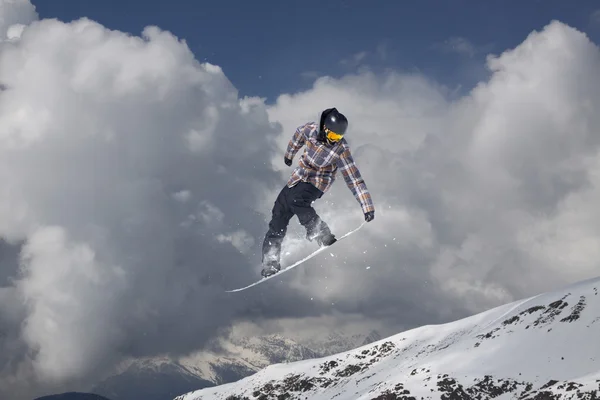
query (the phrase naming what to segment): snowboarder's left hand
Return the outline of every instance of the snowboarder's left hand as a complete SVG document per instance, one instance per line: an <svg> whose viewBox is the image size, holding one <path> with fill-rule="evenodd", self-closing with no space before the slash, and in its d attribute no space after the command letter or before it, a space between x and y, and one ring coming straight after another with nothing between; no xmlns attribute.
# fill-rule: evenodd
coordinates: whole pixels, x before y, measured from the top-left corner
<svg viewBox="0 0 600 400"><path fill-rule="evenodd" d="M374 211L370 211L365 213L364 212L365 221L368 222L372 221L374 218Z"/></svg>
<svg viewBox="0 0 600 400"><path fill-rule="evenodd" d="M284 161L287 166L291 166L292 162L292 160L287 158L288 157L284 157Z"/></svg>

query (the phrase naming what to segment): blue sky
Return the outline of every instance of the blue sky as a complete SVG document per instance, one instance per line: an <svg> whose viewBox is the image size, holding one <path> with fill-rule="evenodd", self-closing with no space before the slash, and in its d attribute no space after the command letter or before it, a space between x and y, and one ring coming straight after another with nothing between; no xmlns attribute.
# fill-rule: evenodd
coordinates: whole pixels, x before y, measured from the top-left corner
<svg viewBox="0 0 600 400"><path fill-rule="evenodd" d="M487 75L484 66L486 53L498 53L523 41L532 30L540 29L554 18L586 32L596 44L600 35L600 21L594 24L593 12L600 8L600 1L521 0L517 1L472 1L462 0L440 1L351 1L347 0L317 1L283 1L277 0L243 1L223 0L211 1L173 0L168 2L149 0L107 0L97 1L65 0L33 0L41 18L56 18L67 21L86 16L108 27L138 35L146 25L156 25L185 39L199 60L206 60L220 66L242 95L258 95L272 101L278 94L294 92L311 86L315 76L328 75L339 76L366 66L375 71L391 68L422 72L453 89L460 86L464 92Z"/></svg>

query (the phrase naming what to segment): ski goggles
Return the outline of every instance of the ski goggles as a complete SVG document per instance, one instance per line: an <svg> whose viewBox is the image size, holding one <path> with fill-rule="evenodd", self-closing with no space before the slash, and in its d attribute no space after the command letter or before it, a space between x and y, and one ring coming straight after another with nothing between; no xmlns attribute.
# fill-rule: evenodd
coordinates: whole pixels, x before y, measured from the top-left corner
<svg viewBox="0 0 600 400"><path fill-rule="evenodd" d="M330 129L324 128L325 131L327 139L332 142L336 142L340 141L343 137L343 135L338 134L333 131L329 130Z"/></svg>

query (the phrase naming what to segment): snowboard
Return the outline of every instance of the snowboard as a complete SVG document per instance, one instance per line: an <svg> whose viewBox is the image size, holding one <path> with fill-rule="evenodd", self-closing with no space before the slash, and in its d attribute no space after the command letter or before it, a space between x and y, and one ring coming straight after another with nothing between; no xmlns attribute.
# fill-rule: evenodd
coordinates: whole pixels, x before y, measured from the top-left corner
<svg viewBox="0 0 600 400"><path fill-rule="evenodd" d="M340 241L353 233L357 231L364 226L366 222L363 222L361 225L338 238L336 242L329 246L324 246L320 247L315 251L304 258L285 268L283 268L278 272L265 278L265 277L247 286L241 288L229 290L225 292L239 292L257 285L262 283L272 278L274 278L295 267L303 263L308 260L317 255L321 252L334 246Z"/></svg>

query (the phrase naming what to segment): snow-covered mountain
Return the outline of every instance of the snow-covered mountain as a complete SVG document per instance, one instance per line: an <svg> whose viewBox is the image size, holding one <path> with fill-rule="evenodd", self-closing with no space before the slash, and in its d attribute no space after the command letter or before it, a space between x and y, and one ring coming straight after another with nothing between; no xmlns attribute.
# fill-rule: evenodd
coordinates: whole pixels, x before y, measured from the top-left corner
<svg viewBox="0 0 600 400"><path fill-rule="evenodd" d="M550 292L495 308L486 312L447 324L424 326L392 336L352 350L321 358L268 366L255 374L235 382L192 392L176 397L176 400L221 400L280 399L342 400L491 399L600 399L600 278L569 285L563 290Z"/></svg>
<svg viewBox="0 0 600 400"><path fill-rule="evenodd" d="M357 335L347 336L336 334L322 341L316 340L308 342L316 349L279 335L269 335L247 338L230 338L226 340L219 340L212 351L207 350L198 352L186 357L175 360L167 357L159 357L131 360L123 364L116 373L95 386L92 391L115 400L167 400L188 391L236 381L253 374L271 364L286 363L315 358L330 354L326 349L348 350L376 337L377 333L373 332L369 335Z"/></svg>

